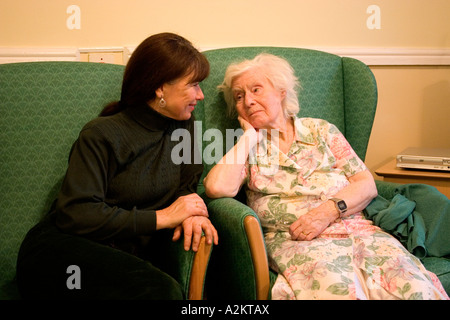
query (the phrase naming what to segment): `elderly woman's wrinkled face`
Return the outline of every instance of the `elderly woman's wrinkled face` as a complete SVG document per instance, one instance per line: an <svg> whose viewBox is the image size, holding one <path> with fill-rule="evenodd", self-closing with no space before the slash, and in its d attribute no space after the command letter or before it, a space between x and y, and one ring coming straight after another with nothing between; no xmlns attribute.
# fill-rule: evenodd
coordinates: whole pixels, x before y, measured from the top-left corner
<svg viewBox="0 0 450 320"><path fill-rule="evenodd" d="M282 106L282 102L286 94L285 91L277 90L259 68L255 68L247 71L234 79L232 83L232 91L236 105L236 109L239 115L250 123L255 129L278 129L285 120Z"/></svg>

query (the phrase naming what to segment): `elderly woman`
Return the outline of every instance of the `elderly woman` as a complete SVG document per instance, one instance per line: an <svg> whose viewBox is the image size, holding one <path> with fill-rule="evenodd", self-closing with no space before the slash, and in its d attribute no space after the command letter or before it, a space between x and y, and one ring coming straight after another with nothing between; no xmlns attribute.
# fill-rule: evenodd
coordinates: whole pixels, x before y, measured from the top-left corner
<svg viewBox="0 0 450 320"><path fill-rule="evenodd" d="M207 195L212 198L235 196L245 183L248 204L258 215L263 227L270 265L279 275L272 291L272 299L443 299L447 297L436 277L429 274L417 258L412 255L394 238L364 218L362 211L378 193L371 174L336 127L325 120L309 118L297 118L299 107L297 95L298 82L291 67L285 59L262 53L253 59L229 66L221 87L231 113L236 110L244 133L238 142L209 173L204 180Z"/></svg>

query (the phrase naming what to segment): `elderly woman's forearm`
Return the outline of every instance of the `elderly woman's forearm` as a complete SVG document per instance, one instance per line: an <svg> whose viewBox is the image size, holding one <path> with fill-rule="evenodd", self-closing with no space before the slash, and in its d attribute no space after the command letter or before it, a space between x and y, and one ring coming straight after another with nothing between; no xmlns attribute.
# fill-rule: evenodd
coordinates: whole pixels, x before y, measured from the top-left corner
<svg viewBox="0 0 450 320"><path fill-rule="evenodd" d="M236 144L210 171L203 181L205 187L206 195L211 198L230 197L234 197L238 192L245 178L245 167L250 151L257 142L256 137L252 135L253 134L245 130L244 134Z"/></svg>
<svg viewBox="0 0 450 320"><path fill-rule="evenodd" d="M211 198L234 197L238 192L242 184L243 180L241 176L232 168L226 168L227 165L223 164L217 164L210 172L205 178L203 182L204 183L206 195ZM216 172L211 172L215 169Z"/></svg>
<svg viewBox="0 0 450 320"><path fill-rule="evenodd" d="M335 197L343 199L346 203L348 207L348 211L343 215L345 216L353 214L362 211L377 195L377 191L375 183L371 173L367 169L349 178L350 184L338 192Z"/></svg>

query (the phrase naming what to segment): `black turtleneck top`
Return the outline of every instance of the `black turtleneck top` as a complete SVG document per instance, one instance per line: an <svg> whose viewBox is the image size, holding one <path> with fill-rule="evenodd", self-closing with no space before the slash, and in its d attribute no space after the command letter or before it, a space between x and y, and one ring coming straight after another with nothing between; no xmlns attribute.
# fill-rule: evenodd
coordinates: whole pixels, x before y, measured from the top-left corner
<svg viewBox="0 0 450 320"><path fill-rule="evenodd" d="M196 192L197 184L203 169L202 164L175 164L171 158L172 148L184 139L172 141L172 132L177 129L187 129L190 133L190 144L192 159L194 159L194 120L178 121L163 116L146 105L126 109L114 115L96 118L85 125L71 149L68 168L56 202L56 222L58 227L65 232L84 236L99 241L112 241L116 239L128 239L152 234L156 229L156 210L167 207L181 196Z"/></svg>

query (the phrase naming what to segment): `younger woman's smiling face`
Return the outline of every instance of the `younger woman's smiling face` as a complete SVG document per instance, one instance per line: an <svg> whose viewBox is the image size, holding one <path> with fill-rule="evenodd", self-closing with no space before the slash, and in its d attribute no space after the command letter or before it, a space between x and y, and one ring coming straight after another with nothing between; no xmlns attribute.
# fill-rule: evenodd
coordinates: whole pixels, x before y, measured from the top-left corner
<svg viewBox="0 0 450 320"><path fill-rule="evenodd" d="M191 82L192 75L190 74L169 83L165 83L161 88L157 89L156 94L157 97L152 107L157 111L162 114L173 119L180 120L187 120L191 117L196 105L199 100L203 100L204 96L198 82ZM161 95L166 102L166 107L159 107L158 105Z"/></svg>

